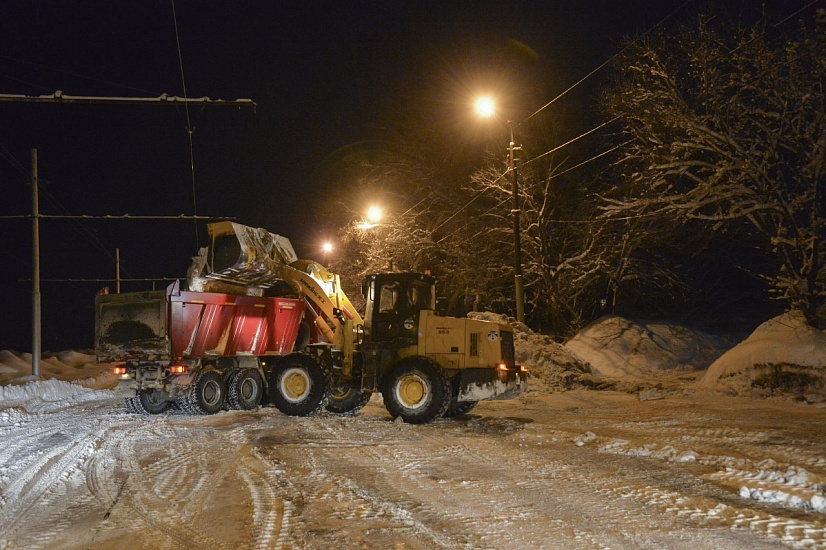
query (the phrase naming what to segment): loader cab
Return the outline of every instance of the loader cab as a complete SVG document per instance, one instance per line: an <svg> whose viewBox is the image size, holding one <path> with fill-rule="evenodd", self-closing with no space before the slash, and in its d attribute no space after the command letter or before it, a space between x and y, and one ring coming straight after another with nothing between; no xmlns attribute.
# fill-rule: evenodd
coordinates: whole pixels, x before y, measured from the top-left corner
<svg viewBox="0 0 826 550"><path fill-rule="evenodd" d="M435 310L436 305L435 290L435 279L431 276L419 273L388 273L371 275L365 278L362 289L366 302L364 325L366 332L371 340L377 342L398 340L400 344L415 345L418 334L419 312L423 310Z"/></svg>

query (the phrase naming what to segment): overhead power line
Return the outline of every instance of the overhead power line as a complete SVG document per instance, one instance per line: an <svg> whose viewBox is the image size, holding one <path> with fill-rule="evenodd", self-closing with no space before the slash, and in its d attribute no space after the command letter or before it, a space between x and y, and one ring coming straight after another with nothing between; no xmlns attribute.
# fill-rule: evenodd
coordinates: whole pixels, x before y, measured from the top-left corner
<svg viewBox="0 0 826 550"><path fill-rule="evenodd" d="M616 58L638 40L634 40L618 52L610 57L578 81L538 109L526 118L523 122L529 120L535 116L571 91L603 68ZM688 0L670 13L644 33L642 37L646 36L688 5L695 0Z"/></svg>

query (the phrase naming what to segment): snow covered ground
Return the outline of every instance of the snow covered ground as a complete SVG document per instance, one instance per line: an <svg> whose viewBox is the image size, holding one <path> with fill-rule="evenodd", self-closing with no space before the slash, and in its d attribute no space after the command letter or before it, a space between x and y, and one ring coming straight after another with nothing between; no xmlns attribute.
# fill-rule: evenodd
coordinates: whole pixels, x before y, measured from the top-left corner
<svg viewBox="0 0 826 550"><path fill-rule="evenodd" d="M765 323L741 343L683 328L606 316L562 346L524 329L517 334L517 357L531 368L531 389L517 400L483 403L466 416L419 427L391 421L377 395L357 417L290 418L269 407L197 417L174 414L143 416L127 414L112 390L116 379L90 355L70 351L43 358L43 381L32 381L29 354L0 353L0 549L35 548L570 548L826 548L826 404L822 377L826 367L826 336L805 326L799 316L790 314Z"/></svg>

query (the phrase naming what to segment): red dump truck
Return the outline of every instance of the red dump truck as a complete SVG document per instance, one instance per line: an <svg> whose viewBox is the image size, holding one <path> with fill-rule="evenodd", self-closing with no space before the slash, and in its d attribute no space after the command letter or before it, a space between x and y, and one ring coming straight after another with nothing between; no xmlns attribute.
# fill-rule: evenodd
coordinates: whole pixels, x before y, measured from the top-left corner
<svg viewBox="0 0 826 550"><path fill-rule="evenodd" d="M165 290L98 296L96 300L96 351L99 362L125 362L117 370L137 391L125 401L131 412L160 413L173 404L193 414L209 414L226 407L236 409L250 409L259 405L271 369L276 363L288 365L297 340L307 338L306 324L301 327L306 303L296 298L246 296L209 292L182 291L178 281ZM291 358L300 362L304 356L297 354Z"/></svg>

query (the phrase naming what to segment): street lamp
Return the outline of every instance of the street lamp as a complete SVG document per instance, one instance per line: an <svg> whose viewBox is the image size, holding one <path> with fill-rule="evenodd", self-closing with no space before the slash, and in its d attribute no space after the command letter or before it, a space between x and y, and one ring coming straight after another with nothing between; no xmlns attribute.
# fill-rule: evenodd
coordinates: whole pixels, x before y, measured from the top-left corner
<svg viewBox="0 0 826 550"><path fill-rule="evenodd" d="M366 213L364 221L358 223L357 227L362 230L367 230L372 228L379 224L379 223L383 217L383 212L380 206L373 205L369 207Z"/></svg>
<svg viewBox="0 0 826 550"><path fill-rule="evenodd" d="M333 245L328 241L323 243L322 248L324 254L324 258L325 266L329 266L329 256L333 249Z"/></svg>
<svg viewBox="0 0 826 550"><path fill-rule="evenodd" d="M374 205L369 207L366 216L369 223L376 224L381 221L383 214L382 209L378 206Z"/></svg>
<svg viewBox="0 0 826 550"><path fill-rule="evenodd" d="M516 310L517 322L524 323L524 294L521 251L520 205L519 201L517 160L515 158L515 151L521 150L522 146L516 146L514 139L514 127L517 123L509 119L507 123L510 133L510 139L508 149L508 171L511 175L512 191L513 234L514 250L514 275ZM496 113L494 100L489 97L479 97L475 103L476 113L485 118L494 118Z"/></svg>

